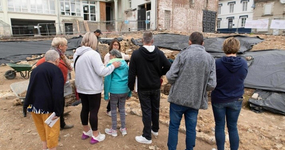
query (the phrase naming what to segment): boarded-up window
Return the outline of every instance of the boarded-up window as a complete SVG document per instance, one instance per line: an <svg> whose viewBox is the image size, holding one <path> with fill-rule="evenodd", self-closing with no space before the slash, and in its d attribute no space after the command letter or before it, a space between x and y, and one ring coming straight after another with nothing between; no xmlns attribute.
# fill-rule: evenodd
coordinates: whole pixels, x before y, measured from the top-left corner
<svg viewBox="0 0 285 150"><path fill-rule="evenodd" d="M165 10L165 12L164 17L165 15L164 27L165 29L169 29L170 28L170 24L171 18L170 20L171 16L171 11L169 10Z"/></svg>
<svg viewBox="0 0 285 150"><path fill-rule="evenodd" d="M272 10L272 3L266 3L268 4L264 4L264 15L270 15Z"/></svg>

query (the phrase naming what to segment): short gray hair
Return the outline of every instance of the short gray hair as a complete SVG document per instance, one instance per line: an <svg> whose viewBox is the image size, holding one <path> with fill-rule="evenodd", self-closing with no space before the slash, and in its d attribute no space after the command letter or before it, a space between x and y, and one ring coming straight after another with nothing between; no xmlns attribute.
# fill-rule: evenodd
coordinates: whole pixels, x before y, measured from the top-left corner
<svg viewBox="0 0 285 150"><path fill-rule="evenodd" d="M48 50L45 54L45 61L49 61L54 62L60 57L58 52L54 50Z"/></svg>
<svg viewBox="0 0 285 150"><path fill-rule="evenodd" d="M143 43L148 44L150 44L152 42L153 38L153 34L151 32L147 31L148 32L144 32L143 37Z"/></svg>
<svg viewBox="0 0 285 150"><path fill-rule="evenodd" d="M122 58L121 52L118 50L114 49L109 52L110 54L111 55L116 57L117 58Z"/></svg>

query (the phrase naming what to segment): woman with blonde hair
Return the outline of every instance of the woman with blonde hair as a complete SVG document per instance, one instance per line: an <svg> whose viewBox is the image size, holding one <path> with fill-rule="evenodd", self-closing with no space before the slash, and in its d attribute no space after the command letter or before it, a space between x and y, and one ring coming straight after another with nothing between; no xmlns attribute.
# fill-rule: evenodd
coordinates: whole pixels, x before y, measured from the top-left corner
<svg viewBox="0 0 285 150"><path fill-rule="evenodd" d="M103 141L105 138L105 134L101 134L98 129L98 114L101 102L101 93L103 89L103 77L108 75L112 73L115 68L119 67L121 63L116 61L107 67L105 67L102 61L99 53L95 50L97 47L97 39L93 32L87 32L83 37L81 44L82 46L76 49L73 59L74 59L75 81L76 88L82 103L82 107L80 116L81 118L81 122L83 126L83 130L82 139L84 140L91 137L90 143L93 144ZM88 124L88 119L91 126L91 130Z"/></svg>
<svg viewBox="0 0 285 150"><path fill-rule="evenodd" d="M64 53L65 53L68 47L67 44L67 39L63 37L54 37L51 44L51 49L57 51L60 57L60 61L58 65L58 66L62 72L64 79L64 85L68 79L68 72L71 71L72 71L71 63L67 57L66 57ZM60 117L60 128L63 129L69 129L73 127L73 125L69 125L65 123L63 115L63 112L62 115ZM45 62L45 57L44 56L43 58L39 60L36 64L36 67ZM65 99L63 96L63 100L65 104ZM64 109L63 107L63 111L64 113Z"/></svg>
<svg viewBox="0 0 285 150"><path fill-rule="evenodd" d="M247 75L248 69L247 62L242 58L237 56L237 52L239 51L240 47L240 43L235 37L230 37L225 40L223 44L223 50L226 56L216 60L216 68L217 84L216 88L212 91L211 96L212 106L215 122L215 133L216 143L218 150L224 150L225 136L225 121L228 128L230 144L230 150L238 150L239 144L239 137L238 133L237 124L238 118L241 110L244 91L244 81Z"/></svg>

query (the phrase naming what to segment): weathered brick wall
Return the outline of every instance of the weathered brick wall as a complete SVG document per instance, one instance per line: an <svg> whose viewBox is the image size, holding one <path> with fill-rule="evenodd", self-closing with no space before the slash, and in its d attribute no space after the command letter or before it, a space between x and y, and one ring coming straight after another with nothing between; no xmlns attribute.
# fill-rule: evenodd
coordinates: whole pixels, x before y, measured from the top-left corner
<svg viewBox="0 0 285 150"><path fill-rule="evenodd" d="M170 10L171 15L170 30L173 31L186 32L190 32L197 31L202 32L202 27L203 14L203 10L206 10L213 11L217 12L218 6L218 0L195 0L193 4L191 4L191 0L159 0L158 3L158 29L165 29L165 10ZM208 1L208 5L206 2Z"/></svg>

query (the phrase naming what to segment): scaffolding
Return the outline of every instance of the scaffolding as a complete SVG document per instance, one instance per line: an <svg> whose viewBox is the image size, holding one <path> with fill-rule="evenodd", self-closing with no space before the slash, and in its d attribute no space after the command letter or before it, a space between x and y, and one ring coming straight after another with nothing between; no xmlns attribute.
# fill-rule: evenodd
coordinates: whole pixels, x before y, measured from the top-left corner
<svg viewBox="0 0 285 150"><path fill-rule="evenodd" d="M0 37L11 36L11 29L10 25L1 20L0 21Z"/></svg>

